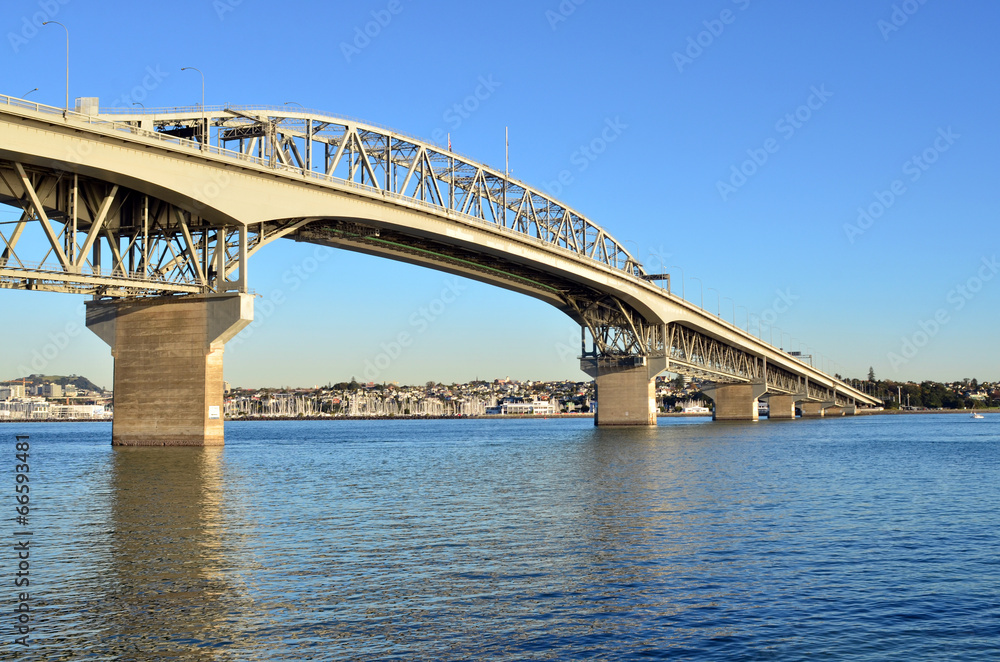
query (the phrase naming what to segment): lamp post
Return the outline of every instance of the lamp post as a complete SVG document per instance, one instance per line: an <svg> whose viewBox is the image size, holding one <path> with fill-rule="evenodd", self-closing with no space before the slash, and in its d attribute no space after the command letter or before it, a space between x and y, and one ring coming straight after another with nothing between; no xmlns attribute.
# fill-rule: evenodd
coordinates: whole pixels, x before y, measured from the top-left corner
<svg viewBox="0 0 1000 662"><path fill-rule="evenodd" d="M683 269L677 266L672 266L669 268L675 268L679 270L680 270L682 278L681 280L682 286L682 299L685 299L685 288L684 284L685 278Z"/></svg>
<svg viewBox="0 0 1000 662"><path fill-rule="evenodd" d="M727 299L731 301L732 307L732 316L733 326L737 326L736 322L735 313L736 307L734 299L730 297L722 297L723 301Z"/></svg>
<svg viewBox="0 0 1000 662"><path fill-rule="evenodd" d="M34 92L38 90L39 88L36 87L22 95L22 99L26 98L29 95Z"/></svg>
<svg viewBox="0 0 1000 662"><path fill-rule="evenodd" d="M715 291L717 295L717 317L721 317L721 296L719 291L714 288L710 287L707 291Z"/></svg>
<svg viewBox="0 0 1000 662"><path fill-rule="evenodd" d="M42 25L54 24L59 25L64 28L66 35L66 69L65 67L66 75L65 74L66 81L66 93L65 97L66 111L70 110L69 101L69 32L65 25L57 21L45 21Z"/></svg>
<svg viewBox="0 0 1000 662"><path fill-rule="evenodd" d="M703 284L700 278L692 277L691 280L696 280L699 282L700 290L700 307L704 310L703 301L703 293L704 291Z"/></svg>
<svg viewBox="0 0 1000 662"><path fill-rule="evenodd" d="M289 104L299 105L301 109L302 107L304 110L304 106L302 106L302 104L292 101L288 101L284 102L284 105L291 105Z"/></svg>
<svg viewBox="0 0 1000 662"><path fill-rule="evenodd" d="M134 106L138 106L142 107L143 110L145 110L144 104L143 104L140 102L133 102L132 105Z"/></svg>
<svg viewBox="0 0 1000 662"><path fill-rule="evenodd" d="M207 136L203 134L208 132L205 131L205 78L203 73L200 69L193 67L183 67L180 71L191 70L197 71L201 76L202 85L201 110L202 117L199 131L202 149L205 149L207 142Z"/></svg>

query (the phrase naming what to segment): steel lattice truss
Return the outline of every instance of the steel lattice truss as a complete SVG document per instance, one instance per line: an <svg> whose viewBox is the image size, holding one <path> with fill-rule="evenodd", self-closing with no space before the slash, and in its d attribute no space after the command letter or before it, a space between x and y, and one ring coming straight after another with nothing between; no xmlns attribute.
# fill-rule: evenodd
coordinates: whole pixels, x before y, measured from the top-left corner
<svg viewBox="0 0 1000 662"><path fill-rule="evenodd" d="M249 254L282 232L282 227L226 228L212 225L196 215L136 191L65 172L33 168L20 163L0 161L0 203L16 208L20 218L0 224L0 288L57 291L115 297L162 295L246 290L243 265Z"/></svg>
<svg viewBox="0 0 1000 662"><path fill-rule="evenodd" d="M595 350L592 354L604 358L628 357L633 356L660 357L664 355L664 327L660 324L651 324L639 314L616 297L608 296L598 296L593 298L581 298L567 297L567 301L583 322L592 339Z"/></svg>
<svg viewBox="0 0 1000 662"><path fill-rule="evenodd" d="M369 124L328 116L316 111L290 112L289 108L227 106L195 111L150 110L147 115L102 113L106 117L139 127L150 126L161 137L198 140L208 134L208 149L278 169L298 171L303 175L372 189L384 195L406 199L511 230L639 277L645 275L642 265L600 226L543 192L494 169L442 147Z"/></svg>
<svg viewBox="0 0 1000 662"><path fill-rule="evenodd" d="M834 400L834 389L810 381L748 352L679 324L668 324L665 334L668 349L668 369L673 372L710 379L722 383L766 383L769 393L801 394L812 400ZM848 403L845 398L842 404Z"/></svg>

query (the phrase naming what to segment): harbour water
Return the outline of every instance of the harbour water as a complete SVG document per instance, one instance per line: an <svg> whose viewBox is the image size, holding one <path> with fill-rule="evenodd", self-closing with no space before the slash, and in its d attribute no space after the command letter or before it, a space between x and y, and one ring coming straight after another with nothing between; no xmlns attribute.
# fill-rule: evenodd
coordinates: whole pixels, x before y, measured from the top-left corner
<svg viewBox="0 0 1000 662"><path fill-rule="evenodd" d="M557 659L786 660L960 660L1000 658L1000 479L1000 416L925 415L725 424L699 419L664 419L652 430L595 429L589 420L501 420L248 422L227 424L227 446L218 449L112 448L107 423L2 425L4 507L14 516L15 433L31 435L30 605L34 629L26 647L13 644L17 526L9 518L1 561L5 659L71 660L393 660Z"/></svg>

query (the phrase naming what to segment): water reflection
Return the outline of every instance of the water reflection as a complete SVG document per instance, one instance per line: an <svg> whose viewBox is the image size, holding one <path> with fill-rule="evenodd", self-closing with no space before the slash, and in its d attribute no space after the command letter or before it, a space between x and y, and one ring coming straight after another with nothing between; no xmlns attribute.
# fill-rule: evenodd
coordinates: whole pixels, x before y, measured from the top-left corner
<svg viewBox="0 0 1000 662"><path fill-rule="evenodd" d="M228 645L234 596L226 577L221 466L224 448L143 448L115 447L111 475L111 527L110 573L106 601L105 643L110 652L121 655L136 655L138 659L163 658L212 662L223 659L219 652Z"/></svg>

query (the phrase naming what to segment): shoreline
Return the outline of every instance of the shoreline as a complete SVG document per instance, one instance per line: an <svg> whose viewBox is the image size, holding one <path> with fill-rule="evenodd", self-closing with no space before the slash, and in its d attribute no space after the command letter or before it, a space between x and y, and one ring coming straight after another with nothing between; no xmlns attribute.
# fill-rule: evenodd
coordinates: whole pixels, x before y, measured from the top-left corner
<svg viewBox="0 0 1000 662"><path fill-rule="evenodd" d="M549 420L594 418L592 413L564 413L549 415L532 415L528 414L508 415L450 416L446 415L426 416L360 416L350 417L344 416L328 417L324 416L298 417L244 417L224 420L228 423L272 421L343 421L438 420L497 420L526 419ZM901 410L858 411L855 416L949 414L1000 413L1000 408L982 409ZM111 423L112 419L0 419L0 424L29 423ZM711 418L713 413L670 413L657 413L657 418ZM834 418L849 418L849 416L838 416ZM767 416L761 416L761 420L767 420Z"/></svg>

